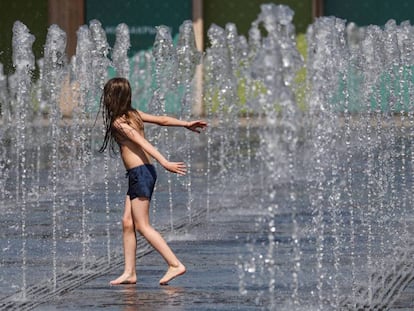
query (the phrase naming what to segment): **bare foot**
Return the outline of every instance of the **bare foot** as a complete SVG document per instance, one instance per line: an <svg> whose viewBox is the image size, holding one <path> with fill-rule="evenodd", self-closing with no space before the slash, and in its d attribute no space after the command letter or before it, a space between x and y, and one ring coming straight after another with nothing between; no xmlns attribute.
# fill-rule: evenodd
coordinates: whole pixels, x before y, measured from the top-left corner
<svg viewBox="0 0 414 311"><path fill-rule="evenodd" d="M121 276L114 280L110 281L110 285L114 285L129 284L136 284L137 279L136 276L137 275L126 274L122 274Z"/></svg>
<svg viewBox="0 0 414 311"><path fill-rule="evenodd" d="M186 269L184 265L180 263L179 265L175 267L171 266L168 269L166 273L160 281L160 285L167 285L169 281L185 273L186 271Z"/></svg>

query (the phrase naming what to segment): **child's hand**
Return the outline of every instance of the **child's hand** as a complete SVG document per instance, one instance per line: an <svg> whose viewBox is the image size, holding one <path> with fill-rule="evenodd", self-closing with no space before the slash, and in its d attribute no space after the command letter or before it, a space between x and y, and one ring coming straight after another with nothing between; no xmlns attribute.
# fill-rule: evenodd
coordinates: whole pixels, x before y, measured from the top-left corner
<svg viewBox="0 0 414 311"><path fill-rule="evenodd" d="M188 122L188 125L186 126L185 127L190 130L195 132L199 133L204 129L207 127L207 123L205 121L197 120L196 121L192 121Z"/></svg>
<svg viewBox="0 0 414 311"><path fill-rule="evenodd" d="M186 167L185 163L181 162L166 162L163 166L165 169L173 173L175 173L181 175L185 175L186 173Z"/></svg>

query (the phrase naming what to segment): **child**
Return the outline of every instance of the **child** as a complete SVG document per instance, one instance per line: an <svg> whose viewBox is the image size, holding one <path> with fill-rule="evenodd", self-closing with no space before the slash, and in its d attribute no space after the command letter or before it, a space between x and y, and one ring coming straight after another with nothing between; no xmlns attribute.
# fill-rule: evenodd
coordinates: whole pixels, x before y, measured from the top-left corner
<svg viewBox="0 0 414 311"><path fill-rule="evenodd" d="M113 78L106 83L101 100L104 122L106 130L103 144L100 150L101 153L108 147L115 151L115 142L119 145L120 153L129 178L129 184L122 221L123 229L123 239L125 266L123 274L109 283L113 285L126 284L133 284L137 282L136 269L136 250L137 244L135 230L142 234L146 239L161 255L168 265L168 270L158 283L165 285L174 278L187 272L185 266L180 262L159 233L149 224L149 206L156 179L156 172L151 162L151 157L158 161L166 170L184 176L187 168L183 162L170 162L145 139L144 132L144 122L152 123L163 126L181 126L198 133L207 126L206 122L200 120L188 122L165 116L154 116L131 108L131 89L128 80L124 78Z"/></svg>

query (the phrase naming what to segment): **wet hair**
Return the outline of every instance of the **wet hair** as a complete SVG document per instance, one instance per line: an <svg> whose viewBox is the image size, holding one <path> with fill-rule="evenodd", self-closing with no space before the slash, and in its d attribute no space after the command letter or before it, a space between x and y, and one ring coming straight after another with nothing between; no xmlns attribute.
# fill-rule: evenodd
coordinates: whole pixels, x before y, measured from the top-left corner
<svg viewBox="0 0 414 311"><path fill-rule="evenodd" d="M131 89L129 81L124 78L118 77L111 79L106 83L100 100L105 129L105 134L103 143L99 151L104 152L109 145L111 151L115 152L115 142L119 142L119 139L124 135L118 131L120 130L115 129L114 124L115 120L120 119L137 130L143 127L143 123L138 111L132 108L131 101Z"/></svg>

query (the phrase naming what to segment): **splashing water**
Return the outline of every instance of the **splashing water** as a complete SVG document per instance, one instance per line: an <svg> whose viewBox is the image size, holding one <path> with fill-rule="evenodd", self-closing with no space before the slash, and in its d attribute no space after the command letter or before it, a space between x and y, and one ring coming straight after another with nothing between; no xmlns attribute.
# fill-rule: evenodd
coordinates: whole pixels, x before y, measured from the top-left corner
<svg viewBox="0 0 414 311"><path fill-rule="evenodd" d="M27 239L27 230L26 226L27 216L27 203L28 181L29 172L28 171L27 151L24 147L27 142L27 137L25 134L27 121L30 113L29 104L29 96L31 85L31 74L34 67L34 57L31 48L35 38L29 32L28 28L20 22L16 22L13 27L13 65L16 70L15 75L11 77L13 87L14 99L17 107L16 112L16 128L15 135L12 139L16 146L15 154L16 158L15 177L17 175L15 197L16 202L20 208L20 214L21 248L21 256L22 260L21 267L22 287L26 289L27 283L27 247L26 243ZM26 292L22 291L22 298L26 299Z"/></svg>

